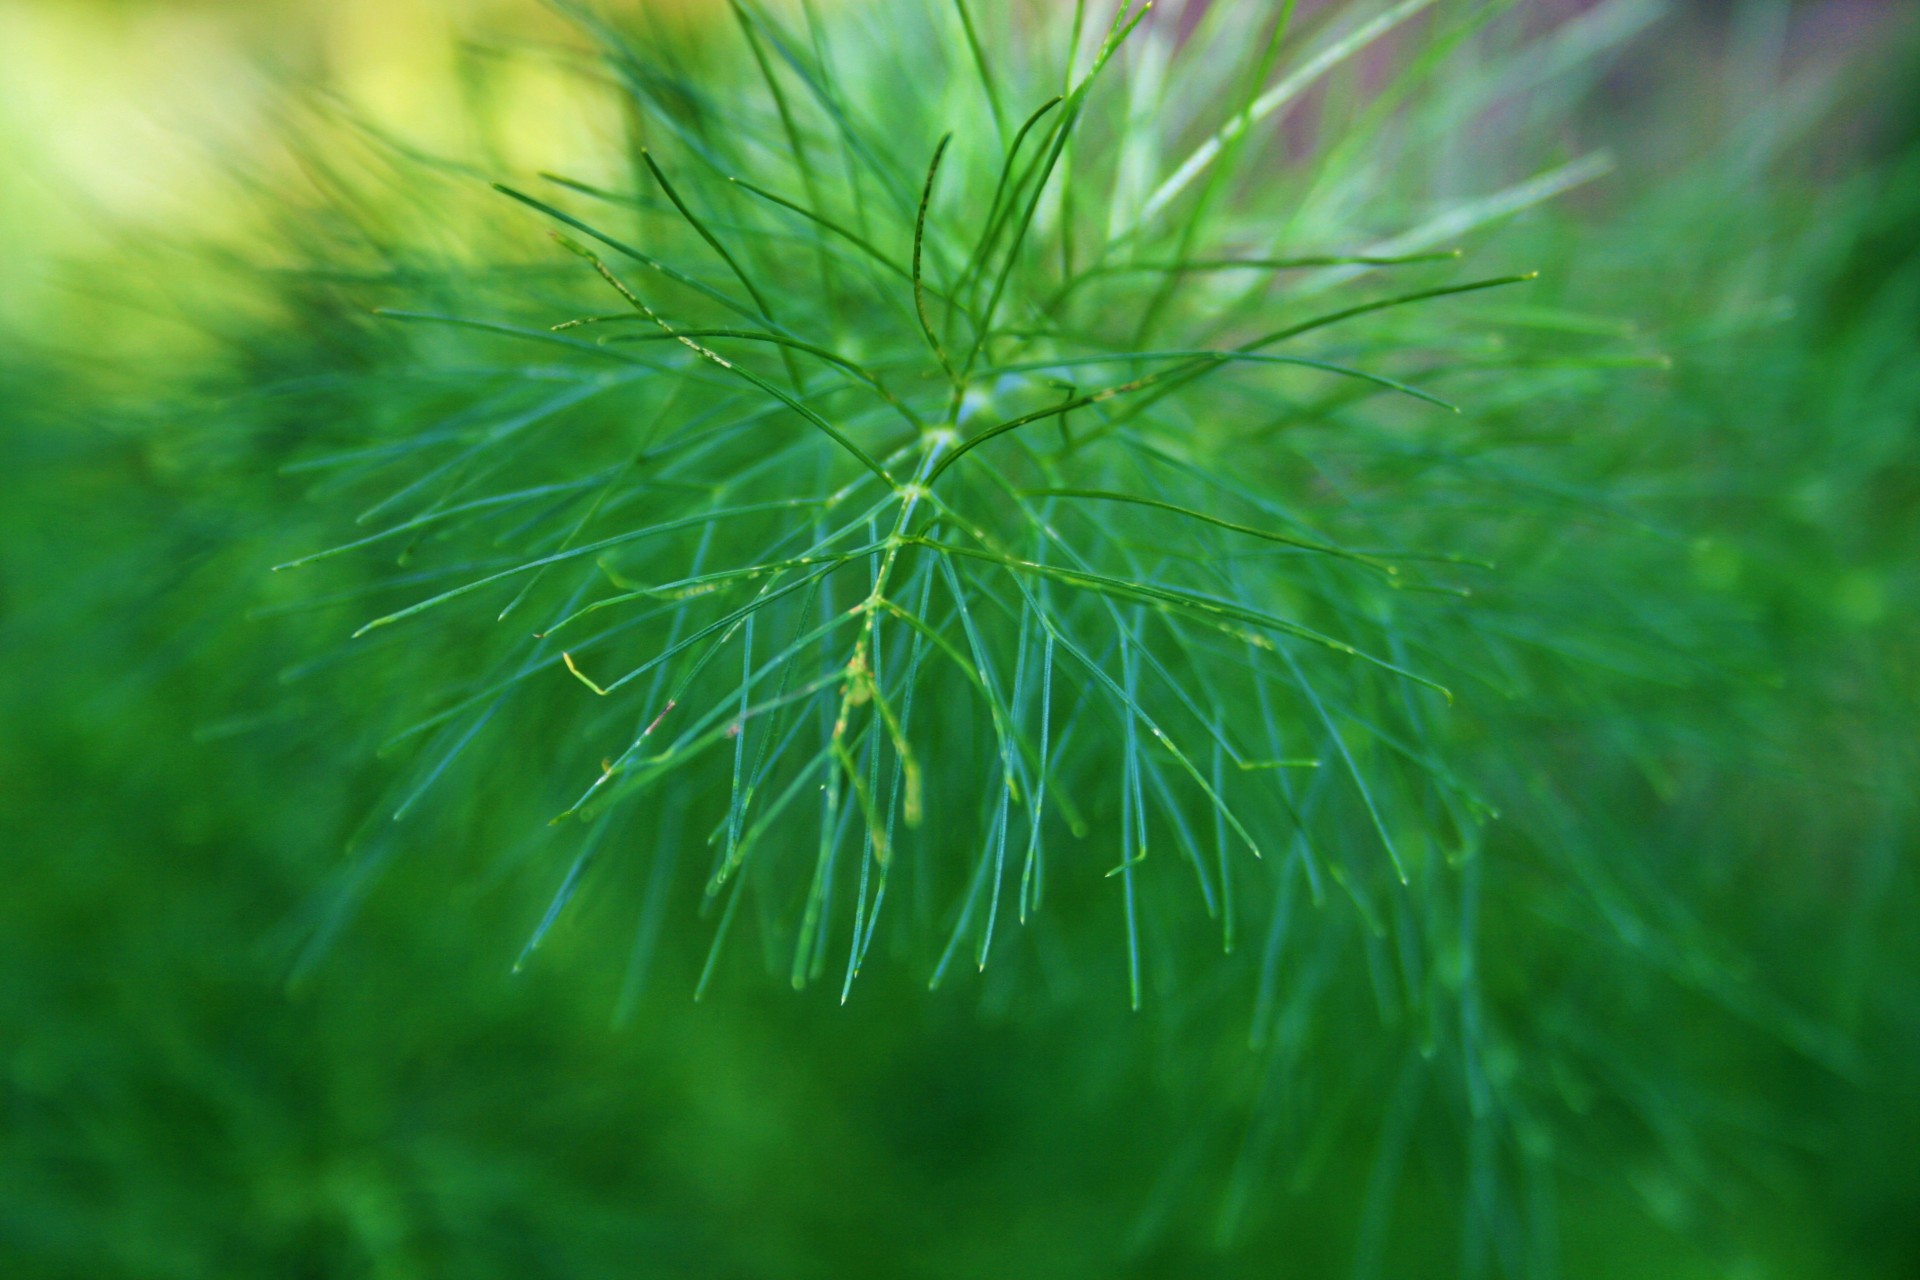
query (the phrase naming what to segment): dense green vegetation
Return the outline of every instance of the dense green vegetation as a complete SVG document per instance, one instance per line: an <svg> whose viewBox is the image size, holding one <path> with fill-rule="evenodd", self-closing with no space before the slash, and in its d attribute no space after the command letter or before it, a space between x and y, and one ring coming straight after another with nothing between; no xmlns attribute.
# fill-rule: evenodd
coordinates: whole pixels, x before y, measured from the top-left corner
<svg viewBox="0 0 1920 1280"><path fill-rule="evenodd" d="M1708 23L1617 0L1551 23L1515 4L1197 5L1180 14L976 4L766 8L744 1L709 24L570 15L564 44L479 41L466 51L467 143L432 147L336 98L288 92L279 162L235 166L216 227L132 239L66 267L68 287L8 338L0 549L0 806L11 875L0 905L0 1252L20 1275L1906 1275L1920 1259L1914 838L1920 393L1920 105L1890 94L1913 59L1804 60L1779 5ZM593 172L522 171L508 67L561 66L607 123Z"/></svg>

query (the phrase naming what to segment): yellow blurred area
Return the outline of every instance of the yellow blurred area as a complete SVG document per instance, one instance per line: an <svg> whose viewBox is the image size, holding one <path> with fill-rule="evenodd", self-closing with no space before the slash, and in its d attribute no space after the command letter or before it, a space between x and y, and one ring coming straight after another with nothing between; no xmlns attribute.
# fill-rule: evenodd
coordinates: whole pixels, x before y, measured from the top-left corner
<svg viewBox="0 0 1920 1280"><path fill-rule="evenodd" d="M506 173L533 168L590 172L619 123L606 100L547 51L582 44L578 31L535 0L0 0L0 182L9 194L0 204L0 236L14 250L0 255L0 327L31 325L54 300L58 265L130 234L232 235L244 229L245 212L232 177L285 164L280 146L285 111L303 88L324 85L350 112L407 147L476 160ZM704 0L630 0L625 9L702 23L727 11Z"/></svg>

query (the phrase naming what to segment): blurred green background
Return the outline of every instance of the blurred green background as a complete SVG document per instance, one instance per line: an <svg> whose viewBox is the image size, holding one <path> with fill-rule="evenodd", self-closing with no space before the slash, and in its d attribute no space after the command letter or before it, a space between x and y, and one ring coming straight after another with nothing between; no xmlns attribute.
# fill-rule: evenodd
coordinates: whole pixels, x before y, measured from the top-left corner
<svg viewBox="0 0 1920 1280"><path fill-rule="evenodd" d="M0 686L0 1276L1318 1276L1350 1273L1373 1150L1336 1141L1310 1184L1275 1178L1229 1243L1215 1230L1232 1126L1196 1081L1234 1075L1233 1046L1200 1052L1177 1017L1122 1017L1106 989L1043 1001L998 987L928 993L910 975L881 972L844 1008L833 993L738 981L699 1007L688 1001L701 948L664 946L634 1016L615 1026L638 893L605 893L528 973L510 965L545 899L523 866L404 856L318 964L296 967L316 891L385 779L378 761L344 758L276 682L297 655L273 626L247 623L263 558L249 541L298 491L247 478L253 459L168 432L183 365L232 371L234 337L261 323L214 274L178 269L195 245L267 234L246 183L289 164L279 145L287 85L319 81L427 144L471 123L451 41L479 31L558 39L558 17L514 2L0 0ZM1712 862L1699 913L1735 938L1761 982L1857 1047L1855 1070L1823 1070L1765 1041L1707 1045L1711 1087L1676 1108L1765 1107L1722 1118L1754 1139L1692 1178L1686 1152L1624 1144L1615 1165L1562 1170L1557 1270L1576 1277L1909 1277L1920 1273L1920 919L1915 882L1920 570L1920 69L1901 5L1678 5L1593 92L1584 119L1622 158L1615 180L1523 232L1592 310L1636 316L1676 357L1673 378L1606 411L1656 424L1694 530L1687 570L1777 683L1753 682L1695 714L1703 731L1742 742L1612 813L1616 837ZM506 163L566 169L605 135L563 79L527 75L507 88ZM1383 1273L1459 1274L1447 1163L1413 1159ZM1684 1042L1692 1009L1678 1000L1654 1012Z"/></svg>

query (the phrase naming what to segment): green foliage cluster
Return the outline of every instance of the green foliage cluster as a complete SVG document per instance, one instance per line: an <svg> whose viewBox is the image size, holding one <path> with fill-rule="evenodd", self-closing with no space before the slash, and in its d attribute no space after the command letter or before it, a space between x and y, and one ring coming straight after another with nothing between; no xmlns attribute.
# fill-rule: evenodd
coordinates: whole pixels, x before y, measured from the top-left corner
<svg viewBox="0 0 1920 1280"><path fill-rule="evenodd" d="M19 868L0 946L8 1053L0 1242L34 1274L1415 1274L1899 1274L1920 1246L1899 1222L1920 1107L1898 1064L1914 1045L1912 631L1920 184L1906 139L1832 174L1804 162L1857 106L1850 86L1780 69L1781 30L1756 17L1709 79L1736 120L1688 137L1684 94L1665 104L1672 173L1599 91L1660 12L1619 0L1543 29L1524 5L1189 5L1182 23L1128 5L769 8L738 0L724 28L693 35L577 14L577 46L474 56L558 58L604 90L624 125L601 173L506 175L481 156L430 156L334 104L288 134L308 186L258 183L272 252L139 246L86 277L127 307L133 269L177 275L202 342L147 376L32 347L5 367L8 471L32 477L4 516L6 817ZM1616 132L1621 162L1567 141Z"/></svg>

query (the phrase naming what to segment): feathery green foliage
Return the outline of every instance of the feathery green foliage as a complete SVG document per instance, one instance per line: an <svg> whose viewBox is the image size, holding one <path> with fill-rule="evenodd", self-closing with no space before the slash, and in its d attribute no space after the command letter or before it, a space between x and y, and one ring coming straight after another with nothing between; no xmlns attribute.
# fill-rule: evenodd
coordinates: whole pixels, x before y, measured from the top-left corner
<svg viewBox="0 0 1920 1280"><path fill-rule="evenodd" d="M153 413L208 487L188 629L162 653L226 652L248 683L276 669L281 687L230 692L212 739L274 737L280 761L342 780L321 825L353 832L346 857L277 938L294 989L336 992L365 931L444 881L514 888L475 913L476 937L522 931L496 959L559 1000L647 1028L687 993L769 1019L765 980L823 990L867 1044L903 1053L906 988L959 988L1068 1040L1061 1085L1160 1065L1162 1142L1119 1189L1136 1260L1321 1225L1304 1268L1388 1275L1443 1238L1464 1275L1601 1274L1565 1250L1558 1199L1622 1180L1675 1226L1704 1218L1741 1161L1793 1162L1791 1129L1717 1089L1706 1027L1754 1067L1840 1090L1875 1078L1863 1041L1887 1016L1858 1003L1908 891L1911 678L1887 641L1754 623L1838 571L1840 619L1867 628L1889 612L1911 526L1888 516L1869 567L1816 537L1904 475L1913 393L1895 372L1912 290L1836 288L1820 338L1787 324L1768 291L1845 278L1822 255L1875 254L1875 234L1729 198L1823 127L1817 94L1786 104L1668 184L1587 222L1555 205L1610 174L1610 156L1564 146L1559 129L1655 7L1615 0L1543 32L1513 5L1189 5L1177 23L1142 6L893 5L886 16L733 0L721 29L685 38L579 11L570 62L614 104L623 129L598 173L515 175L421 153L330 112L294 140L318 205L266 190L281 262L233 262L232 356ZM1873 832L1851 904L1808 917L1863 929L1851 960L1811 980L1759 946L1790 898L1737 899L1772 809L1732 795L1760 779L1794 793L1774 820L1828 849ZM1769 757L1794 734L1827 743L1826 710L1884 687L1854 819L1827 810L1828 764ZM1791 415L1843 385L1880 433L1838 459ZM456 900L422 945L462 947ZM1770 415L1728 412L1763 375ZM1807 672L1838 687L1781 704ZM1811 262L1769 257L1784 229ZM824 1053L826 1023L785 1034ZM1769 485L1794 511L1750 510ZM246 610L268 639L232 639Z"/></svg>

